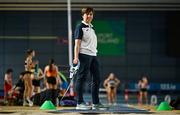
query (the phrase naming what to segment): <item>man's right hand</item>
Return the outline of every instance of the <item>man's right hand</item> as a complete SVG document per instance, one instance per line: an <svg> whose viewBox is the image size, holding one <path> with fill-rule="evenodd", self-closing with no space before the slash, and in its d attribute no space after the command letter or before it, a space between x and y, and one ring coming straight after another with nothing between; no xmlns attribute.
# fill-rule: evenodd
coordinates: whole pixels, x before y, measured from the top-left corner
<svg viewBox="0 0 180 115"><path fill-rule="evenodd" d="M78 58L76 58L73 60L73 64L78 64Z"/></svg>

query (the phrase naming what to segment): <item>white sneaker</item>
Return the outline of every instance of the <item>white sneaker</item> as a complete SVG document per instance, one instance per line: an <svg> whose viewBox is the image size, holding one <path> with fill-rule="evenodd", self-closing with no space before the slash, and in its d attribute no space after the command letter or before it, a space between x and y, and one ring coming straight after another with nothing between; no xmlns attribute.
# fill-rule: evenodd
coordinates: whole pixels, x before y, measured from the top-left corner
<svg viewBox="0 0 180 115"><path fill-rule="evenodd" d="M29 103L30 108L31 107L33 106L33 102L31 100Z"/></svg>
<svg viewBox="0 0 180 115"><path fill-rule="evenodd" d="M80 103L82 104L77 104L76 109L77 110L91 110L91 106L88 105L84 103Z"/></svg>
<svg viewBox="0 0 180 115"><path fill-rule="evenodd" d="M23 106L28 106L28 104L26 100L23 101Z"/></svg>
<svg viewBox="0 0 180 115"><path fill-rule="evenodd" d="M113 103L114 106L118 105L116 104L118 103Z"/></svg>
<svg viewBox="0 0 180 115"><path fill-rule="evenodd" d="M27 99L28 102L30 107L34 106L33 105L33 102L29 99Z"/></svg>

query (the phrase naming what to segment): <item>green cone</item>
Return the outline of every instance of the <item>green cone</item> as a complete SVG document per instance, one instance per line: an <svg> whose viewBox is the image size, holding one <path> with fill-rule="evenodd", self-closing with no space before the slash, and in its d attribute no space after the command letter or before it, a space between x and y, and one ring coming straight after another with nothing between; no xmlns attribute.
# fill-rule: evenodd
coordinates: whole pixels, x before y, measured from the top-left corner
<svg viewBox="0 0 180 115"><path fill-rule="evenodd" d="M168 111L173 109L169 106L168 102L164 101L163 103L162 101L157 109L157 111Z"/></svg>
<svg viewBox="0 0 180 115"><path fill-rule="evenodd" d="M40 108L42 110L55 110L56 108L53 103L49 100L48 100L44 102Z"/></svg>

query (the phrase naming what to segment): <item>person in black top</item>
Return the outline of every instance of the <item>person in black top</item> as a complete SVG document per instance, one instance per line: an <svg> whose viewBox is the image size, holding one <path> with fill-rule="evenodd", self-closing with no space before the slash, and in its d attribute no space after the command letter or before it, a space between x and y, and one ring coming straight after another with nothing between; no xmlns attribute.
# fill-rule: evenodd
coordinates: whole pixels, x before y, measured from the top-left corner
<svg viewBox="0 0 180 115"><path fill-rule="evenodd" d="M22 105L23 100L23 96L24 90L25 89L23 77L25 73L23 71L22 74L21 72L18 80L16 84L14 85L13 90L16 94L16 102L18 105Z"/></svg>

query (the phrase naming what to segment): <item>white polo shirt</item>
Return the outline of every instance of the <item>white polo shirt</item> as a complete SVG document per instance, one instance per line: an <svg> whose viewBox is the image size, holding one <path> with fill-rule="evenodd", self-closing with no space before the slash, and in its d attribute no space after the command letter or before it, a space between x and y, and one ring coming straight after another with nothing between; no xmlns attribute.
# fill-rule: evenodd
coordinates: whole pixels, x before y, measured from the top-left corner
<svg viewBox="0 0 180 115"><path fill-rule="evenodd" d="M83 21L82 22L82 23L77 26L75 30L74 38L77 39L81 39L80 53L92 56L96 56L97 54L97 37L93 28L93 25L92 24L88 24Z"/></svg>

